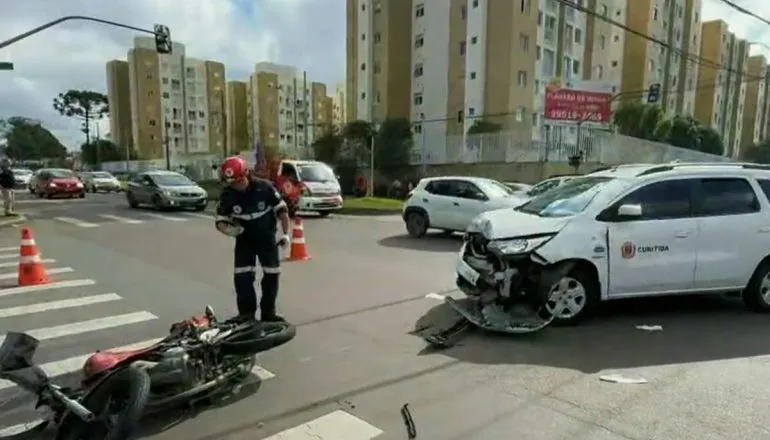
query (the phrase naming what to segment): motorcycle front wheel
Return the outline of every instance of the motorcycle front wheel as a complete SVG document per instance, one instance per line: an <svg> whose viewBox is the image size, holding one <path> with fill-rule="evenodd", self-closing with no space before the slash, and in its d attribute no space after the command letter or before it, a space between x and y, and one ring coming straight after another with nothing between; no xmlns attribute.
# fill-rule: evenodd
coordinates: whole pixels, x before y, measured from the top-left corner
<svg viewBox="0 0 770 440"><path fill-rule="evenodd" d="M284 322L269 322L261 323L255 322L252 324L243 324L217 344L223 354L233 356L246 356L269 350L284 344L292 340L296 335L296 327L290 323Z"/></svg>
<svg viewBox="0 0 770 440"><path fill-rule="evenodd" d="M85 422L73 414L67 414L61 424L56 440L126 440L131 437L145 409L149 396L151 381L147 372L133 367L126 367L116 372L100 383L88 393L81 403L96 416L96 420L89 422Z"/></svg>

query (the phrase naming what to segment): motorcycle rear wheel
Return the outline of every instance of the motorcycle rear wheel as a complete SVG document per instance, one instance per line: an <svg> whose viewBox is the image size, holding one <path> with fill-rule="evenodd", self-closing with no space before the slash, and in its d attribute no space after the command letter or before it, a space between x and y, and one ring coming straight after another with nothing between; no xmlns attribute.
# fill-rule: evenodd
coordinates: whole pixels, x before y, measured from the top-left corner
<svg viewBox="0 0 770 440"><path fill-rule="evenodd" d="M296 335L296 327L290 323L284 322L267 322L261 323L255 322L250 325L242 325L235 331L222 340L218 345L223 355L238 356L246 356L269 350L284 344L293 339Z"/></svg>
<svg viewBox="0 0 770 440"><path fill-rule="evenodd" d="M85 422L73 414L67 414L61 424L56 440L81 440L85 439L126 440L131 437L144 411L149 397L151 381L147 372L133 367L125 367L97 385L84 399L81 403L96 415L97 420L93 422ZM110 412L117 408L117 413Z"/></svg>

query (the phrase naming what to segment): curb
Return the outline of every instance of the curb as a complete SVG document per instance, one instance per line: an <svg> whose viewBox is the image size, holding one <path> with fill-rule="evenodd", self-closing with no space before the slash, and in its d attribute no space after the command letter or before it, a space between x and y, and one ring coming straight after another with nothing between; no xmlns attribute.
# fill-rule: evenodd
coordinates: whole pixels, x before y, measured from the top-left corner
<svg viewBox="0 0 770 440"><path fill-rule="evenodd" d="M402 213L401 209L395 210L370 209L368 208L350 208L346 209L344 208L332 214L332 215L337 214L351 216L386 216L401 215Z"/></svg>
<svg viewBox="0 0 770 440"><path fill-rule="evenodd" d="M28 219L26 216L22 215L18 215L8 219L0 218L0 228L13 226L27 221Z"/></svg>

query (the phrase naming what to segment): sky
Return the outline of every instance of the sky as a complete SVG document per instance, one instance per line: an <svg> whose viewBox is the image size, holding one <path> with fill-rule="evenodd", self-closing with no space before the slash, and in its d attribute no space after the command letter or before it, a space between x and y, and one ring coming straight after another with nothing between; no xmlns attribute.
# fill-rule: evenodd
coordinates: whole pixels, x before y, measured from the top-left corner
<svg viewBox="0 0 770 440"><path fill-rule="evenodd" d="M147 29L160 22L170 28L173 40L185 44L187 56L224 62L229 80L245 80L256 62L267 61L293 65L306 70L311 80L325 82L332 91L335 84L345 79L345 0L133 0L129 2L113 2L101 0L4 0L0 17L0 40L5 40L49 21L68 15L86 15ZM0 60L15 63L15 71L0 71L0 118L19 116L38 119L71 150L84 141L79 122L61 116L51 108L52 99L59 93L71 89L86 89L106 93L105 62L114 59L124 59L136 34L132 31L85 21L72 21L54 27L0 50ZM703 20L723 18L739 37L770 46L770 26L738 12L718 0L703 0ZM770 3L766 0L733 0L738 4L770 20ZM770 58L770 49L754 44L751 53L763 53ZM109 131L106 119L100 126L102 133Z"/></svg>

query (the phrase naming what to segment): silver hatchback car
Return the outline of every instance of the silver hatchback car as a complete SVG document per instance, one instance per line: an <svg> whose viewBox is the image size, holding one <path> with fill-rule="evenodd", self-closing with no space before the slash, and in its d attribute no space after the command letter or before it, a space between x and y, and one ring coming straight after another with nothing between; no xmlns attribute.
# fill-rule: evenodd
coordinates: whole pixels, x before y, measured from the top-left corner
<svg viewBox="0 0 770 440"><path fill-rule="evenodd" d="M149 205L157 209L193 209L197 211L202 211L207 207L208 199L208 193L194 182L182 174L170 171L157 170L159 171L150 171L138 174L128 185L126 192L127 201L131 208L136 208L142 205Z"/></svg>

